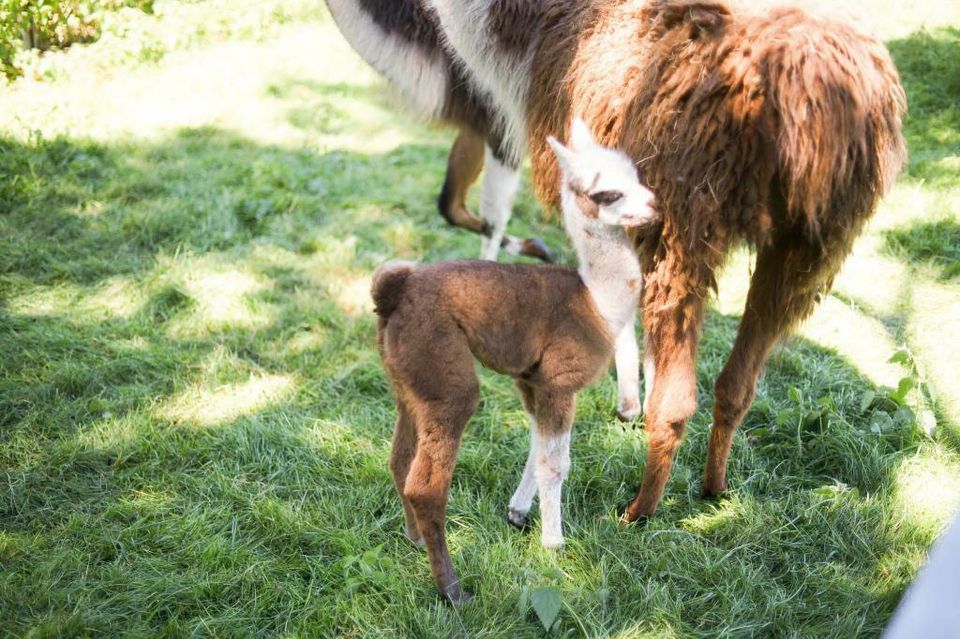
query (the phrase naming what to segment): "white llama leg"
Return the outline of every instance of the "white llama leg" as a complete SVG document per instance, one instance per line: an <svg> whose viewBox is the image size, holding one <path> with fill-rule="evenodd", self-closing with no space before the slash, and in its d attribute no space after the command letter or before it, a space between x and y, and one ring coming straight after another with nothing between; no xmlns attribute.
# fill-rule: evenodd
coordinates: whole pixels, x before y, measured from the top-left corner
<svg viewBox="0 0 960 639"><path fill-rule="evenodd" d="M515 526L521 528L525 527L527 522L527 516L537 489L535 473L537 450L538 431L535 419L530 415L531 426L530 433L530 447L527 459L520 482L509 503L508 516L509 522Z"/></svg>
<svg viewBox="0 0 960 639"><path fill-rule="evenodd" d="M569 430L562 433L540 433L538 442L535 475L539 490L542 531L542 543L545 548L556 548L562 546L564 542L562 529L561 506L562 485L568 474L570 465L569 451L571 434Z"/></svg>
<svg viewBox="0 0 960 639"><path fill-rule="evenodd" d="M519 186L520 176L519 168L513 168L505 164L495 156L488 145L485 151L484 177L482 182L479 215L487 224L489 236L482 241L481 259L496 260L512 210L513 201Z"/></svg>
<svg viewBox="0 0 960 639"><path fill-rule="evenodd" d="M635 322L632 318L621 331L616 340L615 358L618 386L618 413L621 419L628 421L632 420L640 414L641 407L639 397L639 353L634 326Z"/></svg>

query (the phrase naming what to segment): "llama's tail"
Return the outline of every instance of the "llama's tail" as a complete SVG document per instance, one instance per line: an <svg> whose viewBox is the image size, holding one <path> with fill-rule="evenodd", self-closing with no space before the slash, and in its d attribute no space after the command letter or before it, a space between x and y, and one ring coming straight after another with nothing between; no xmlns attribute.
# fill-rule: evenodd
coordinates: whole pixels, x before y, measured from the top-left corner
<svg viewBox="0 0 960 639"><path fill-rule="evenodd" d="M407 261L389 261L379 266L372 277L371 294L374 304L374 310L377 315L384 320L388 319L398 306L403 297L407 278L415 268L415 263Z"/></svg>
<svg viewBox="0 0 960 639"><path fill-rule="evenodd" d="M901 132L901 119L906 109L906 100L895 66L882 43L841 22L813 19L797 9L777 9L760 27L759 42L769 43L763 60L767 73L767 94L775 123L779 178L789 215L803 221L814 235L825 226L861 224L893 182L906 158L906 147Z"/></svg>

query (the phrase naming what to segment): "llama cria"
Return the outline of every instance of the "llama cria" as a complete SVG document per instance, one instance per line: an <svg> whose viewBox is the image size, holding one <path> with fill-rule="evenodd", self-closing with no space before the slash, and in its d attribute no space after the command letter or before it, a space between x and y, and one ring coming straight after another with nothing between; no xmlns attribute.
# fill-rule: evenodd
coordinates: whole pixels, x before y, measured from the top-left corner
<svg viewBox="0 0 960 639"><path fill-rule="evenodd" d="M439 212L449 223L483 235L481 259L496 259L501 248L510 253L551 261L553 256L539 238L518 238L505 233L515 194L520 182L519 164L522 156L519 149L508 147L507 139L491 119L483 96L473 87L442 46L436 17L423 0L326 0L330 12L344 37L365 61L387 79L413 111L423 118L456 126L459 133L449 153L447 171L438 202ZM485 165L486 169L482 184L478 218L466 208L466 194Z"/></svg>
<svg viewBox="0 0 960 639"><path fill-rule="evenodd" d="M756 263L736 341L716 384L713 418L702 489L705 496L715 496L726 489L726 465L735 433L754 397L756 382L772 346L811 311L819 297L826 293L853 243L903 164L906 147L900 129L906 101L894 64L882 43L841 21L815 16L799 8L766 2L713 0L425 0L437 14L444 42L473 84L483 91L500 129L517 137L514 147L528 139L532 173L539 196L547 205L557 200L557 163L544 138L561 135L572 113L582 114L601 144L621 148L637 162L646 184L656 192L663 225L649 234L640 251L644 272L645 378L654 380L644 410L649 449L641 486L625 515L629 521L652 515L657 509L688 420L697 407L695 360L706 300L716 284L715 274L732 246L744 241L757 248Z"/></svg>
<svg viewBox="0 0 960 639"><path fill-rule="evenodd" d="M579 270L550 266L510 265L473 261L420 266L394 261L381 266L373 277L372 294L378 319L378 346L396 398L398 413L390 464L405 513L407 535L413 542L426 544L434 579L441 594L455 605L470 597L460 586L446 546L444 531L447 496L462 433L480 398L474 360L515 379L531 421L531 447L519 486L509 503L508 518L515 525L523 525L535 492L539 491L543 546L556 547L563 543L560 508L561 488L569 468L569 448L576 393L596 379L606 369L617 337L633 322L642 285L640 265L626 226L636 233L657 220L652 193L639 183L634 165L623 153L596 146L582 121L572 126L571 149L550 140L562 169L562 207L564 223L579 258Z"/></svg>

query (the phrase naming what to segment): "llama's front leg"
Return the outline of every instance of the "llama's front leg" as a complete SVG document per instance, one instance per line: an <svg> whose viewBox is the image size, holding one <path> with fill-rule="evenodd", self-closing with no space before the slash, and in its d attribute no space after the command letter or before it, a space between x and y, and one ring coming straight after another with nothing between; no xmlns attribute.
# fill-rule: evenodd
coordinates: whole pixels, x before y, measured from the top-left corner
<svg viewBox="0 0 960 639"><path fill-rule="evenodd" d="M644 340L644 356L643 360L644 382L644 389L643 412L645 415L648 413L655 377L656 364L654 352L649 338L645 333Z"/></svg>
<svg viewBox="0 0 960 639"><path fill-rule="evenodd" d="M542 532L542 543L545 548L556 548L562 546L564 542L562 527L561 505L562 485L568 474L570 466L570 456L569 452L574 402L573 396L551 397L538 397L537 410L538 436L535 468L534 473L539 491Z"/></svg>
<svg viewBox="0 0 960 639"><path fill-rule="evenodd" d="M486 236L482 242L481 259L496 261L501 245L504 241L506 227L511 215L513 202L519 185L520 177L519 168L498 157L488 144L485 151L485 170L482 183L479 213L484 222Z"/></svg>
<svg viewBox="0 0 960 639"><path fill-rule="evenodd" d="M634 322L632 318L616 338L615 351L615 358L618 386L618 416L624 421L631 421L640 415L639 384L639 352L635 332Z"/></svg>

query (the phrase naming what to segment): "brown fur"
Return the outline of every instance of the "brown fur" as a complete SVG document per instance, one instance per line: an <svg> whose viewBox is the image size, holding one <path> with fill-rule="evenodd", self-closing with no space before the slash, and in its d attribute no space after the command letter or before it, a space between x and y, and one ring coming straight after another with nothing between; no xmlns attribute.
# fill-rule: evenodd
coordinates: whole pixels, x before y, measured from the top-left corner
<svg viewBox="0 0 960 639"><path fill-rule="evenodd" d="M539 430L559 433L571 428L576 393L596 379L606 368L613 352L613 340L577 272L571 269L468 261L413 267L388 263L376 272L372 288L378 319L378 346L396 397L398 414L390 465L404 506L410 538L427 546L433 576L442 595L457 604L469 596L461 590L445 543L444 528L447 494L462 433L480 398L474 360L517 381L526 408L535 415Z"/></svg>
<svg viewBox="0 0 960 639"><path fill-rule="evenodd" d="M900 128L906 101L895 68L882 44L839 22L815 19L796 8L780 8L757 14L738 13L721 0L602 1L540 2L537 23L541 31L532 74L528 113L533 173L538 193L545 202L557 202L558 168L545 138L562 135L573 114L589 122L601 144L623 148L635 159L665 218L657 241L647 239L641 249L645 272L644 325L655 360L656 377L646 420L650 447L641 489L626 515L631 519L654 514L686 422L696 409L695 359L705 300L729 248L742 239L757 247L757 262L737 340L716 386L717 397L703 489L708 496L725 490L725 467L734 432L752 400L757 379L771 346L810 311L831 282L882 193L890 186L906 155Z"/></svg>

